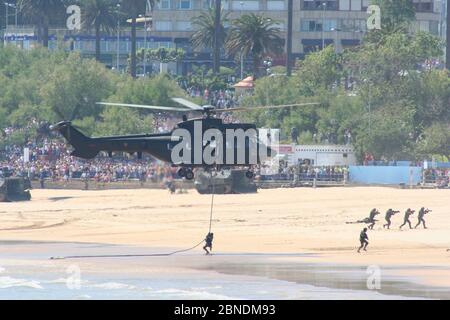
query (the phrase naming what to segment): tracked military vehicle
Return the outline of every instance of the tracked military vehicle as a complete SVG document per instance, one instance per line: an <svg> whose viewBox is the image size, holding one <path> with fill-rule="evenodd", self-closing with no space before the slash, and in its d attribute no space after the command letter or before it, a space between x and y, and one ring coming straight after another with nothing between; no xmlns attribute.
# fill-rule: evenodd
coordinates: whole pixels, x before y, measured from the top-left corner
<svg viewBox="0 0 450 320"><path fill-rule="evenodd" d="M204 170L196 170L194 184L197 191L201 194L210 194L214 192L216 194L230 194L253 193L257 193L257 188L253 178L249 178L246 176L247 170L242 169L233 169L229 170L223 170L215 172L212 175L208 172Z"/></svg>
<svg viewBox="0 0 450 320"><path fill-rule="evenodd" d="M10 177L8 178L0 178L0 202L21 201L27 201L31 199L31 194L29 190L31 189L31 184L29 180L25 178L19 177Z"/></svg>

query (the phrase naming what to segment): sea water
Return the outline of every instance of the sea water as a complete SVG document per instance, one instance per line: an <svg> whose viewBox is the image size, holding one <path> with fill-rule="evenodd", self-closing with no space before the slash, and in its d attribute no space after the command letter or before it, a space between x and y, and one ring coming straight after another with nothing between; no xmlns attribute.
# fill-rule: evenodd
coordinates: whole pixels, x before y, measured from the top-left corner
<svg viewBox="0 0 450 320"><path fill-rule="evenodd" d="M190 300L201 299L329 299L406 299L411 297L395 294L385 294L372 290L359 290L328 287L275 279L269 277L235 272L240 269L235 265L243 262L243 269L250 270L251 265L246 265L247 261L258 261L258 265L267 269L274 268L274 264L265 264L264 259L223 256L204 257L200 252L168 257L89 258L83 259L51 260L50 257L57 256L83 254L105 254L142 253L143 248L130 248L97 244L57 243L13 242L3 242L0 263L0 299L186 299ZM231 272L227 272L226 264L220 262L221 268L215 268L216 259L223 261L235 261Z"/></svg>

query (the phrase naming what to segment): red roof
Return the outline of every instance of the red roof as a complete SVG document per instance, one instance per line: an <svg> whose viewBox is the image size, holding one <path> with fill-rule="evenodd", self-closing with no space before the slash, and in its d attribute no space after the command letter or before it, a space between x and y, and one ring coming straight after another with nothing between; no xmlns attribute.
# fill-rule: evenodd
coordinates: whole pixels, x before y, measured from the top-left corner
<svg viewBox="0 0 450 320"><path fill-rule="evenodd" d="M253 88L254 84L253 83L253 78L254 77L250 76L246 78L234 85L235 88Z"/></svg>

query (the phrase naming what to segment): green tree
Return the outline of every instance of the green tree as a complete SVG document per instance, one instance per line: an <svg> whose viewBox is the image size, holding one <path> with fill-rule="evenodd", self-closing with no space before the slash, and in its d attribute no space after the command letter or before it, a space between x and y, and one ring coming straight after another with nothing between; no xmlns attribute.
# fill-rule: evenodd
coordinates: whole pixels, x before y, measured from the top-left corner
<svg viewBox="0 0 450 320"><path fill-rule="evenodd" d="M163 74L154 77L134 80L120 81L117 85L116 91L108 99L109 102L119 102L131 104L138 104L155 105L168 106L173 105L173 101L171 99L174 97L182 97L185 95L183 91L174 80L170 79L167 75Z"/></svg>
<svg viewBox="0 0 450 320"><path fill-rule="evenodd" d="M81 0L82 10L83 16L82 21L82 25L84 29L90 30L94 29L96 41L95 42L95 56L97 61L100 61L101 50L100 43L101 31L108 33L116 29L117 21L118 18L117 13L117 7L118 1L104 0Z"/></svg>
<svg viewBox="0 0 450 320"><path fill-rule="evenodd" d="M328 46L323 50L312 53L305 57L303 61L298 62L297 67L297 74L294 78L294 82L297 86L301 95L312 96L317 92L321 90L330 90L334 86L338 85L341 79L344 75L342 57L338 54L337 54L332 46Z"/></svg>
<svg viewBox="0 0 450 320"><path fill-rule="evenodd" d="M389 28L397 25L408 24L414 20L415 20L415 10L413 5L413 1L409 0L372 0L372 4L378 5L381 10L381 17L382 27Z"/></svg>
<svg viewBox="0 0 450 320"><path fill-rule="evenodd" d="M49 39L49 28L50 24L55 16L62 12L63 4L63 0L18 0L18 6L23 15L33 22L38 27L40 38L44 47L48 47Z"/></svg>
<svg viewBox="0 0 450 320"><path fill-rule="evenodd" d="M97 117L102 109L95 103L105 99L112 94L117 79L115 74L106 69L103 65L88 59L83 59L77 54L74 53L69 55L65 63L56 67L44 85L40 88L40 94L42 97L42 105L54 113L53 121L81 119L84 117L92 116Z"/></svg>
<svg viewBox="0 0 450 320"><path fill-rule="evenodd" d="M226 47L229 53L234 54L243 54L243 56L251 56L253 60L253 74L255 78L259 75L259 70L260 64L265 55L282 53L284 44L281 35L280 29L277 25L277 22L269 18L251 13L243 15L234 21L227 40Z"/></svg>
<svg viewBox="0 0 450 320"><path fill-rule="evenodd" d="M5 128L7 124L7 110L1 107L0 108L0 129ZM0 134L1 136L1 131Z"/></svg>
<svg viewBox="0 0 450 320"><path fill-rule="evenodd" d="M354 131L356 134L356 146L360 152L369 152L374 155L376 159L385 158L390 160L407 159L413 158L415 138L414 137L414 121L415 107L408 101L392 102L373 112L364 114L358 121L358 126Z"/></svg>
<svg viewBox="0 0 450 320"><path fill-rule="evenodd" d="M328 106L327 107L318 109L317 121L315 126L317 135L319 141L323 138L334 137L339 145L345 143L344 134L347 129L351 129L352 130L359 127L362 122L367 126L367 110L365 109L365 105L360 97L350 97L344 93L339 93L335 96L329 98L327 102Z"/></svg>
<svg viewBox="0 0 450 320"><path fill-rule="evenodd" d="M300 95L294 83L294 79L284 76L278 77L263 77L256 80L253 94L244 97L242 102L243 106L249 107L249 111L237 113L243 119L251 122L255 122L258 127L282 128L281 139L287 140L289 136L291 128L295 127L300 131L309 131L313 132L317 121L319 106L308 106L279 109L256 110L252 111L251 107L258 106L283 105L310 102L309 98Z"/></svg>
<svg viewBox="0 0 450 320"><path fill-rule="evenodd" d="M175 49L160 48L156 49L140 49L137 54L137 61L140 62L144 61L144 60L148 62L149 60L154 61L158 61L161 63L178 62L183 59L185 55L185 51L182 49Z"/></svg>
<svg viewBox="0 0 450 320"><path fill-rule="evenodd" d="M425 129L421 138L418 144L417 150L419 154L423 155L425 157L440 155L441 156L450 157L450 127L449 123L437 122Z"/></svg>
<svg viewBox="0 0 450 320"><path fill-rule="evenodd" d="M366 42L379 43L383 42L386 36L395 33L409 33L411 24L415 19L415 10L413 5L413 1L409 0L372 0L372 4L378 5L381 10L381 30L372 30L366 34L365 40Z"/></svg>
<svg viewBox="0 0 450 320"><path fill-rule="evenodd" d="M153 116L150 114L143 115L134 109L124 109L120 107L106 107L100 115L100 122L95 125L94 134L99 136L136 134L143 133L151 133L153 129ZM91 125L91 118L83 121L88 121L87 126ZM123 116L125 112L127 116ZM83 123L81 123L82 127Z"/></svg>

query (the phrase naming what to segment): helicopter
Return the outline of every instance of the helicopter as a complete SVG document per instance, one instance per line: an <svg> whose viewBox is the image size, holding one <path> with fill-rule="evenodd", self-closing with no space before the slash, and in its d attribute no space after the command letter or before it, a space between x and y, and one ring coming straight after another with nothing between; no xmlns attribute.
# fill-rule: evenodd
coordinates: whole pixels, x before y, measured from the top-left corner
<svg viewBox="0 0 450 320"><path fill-rule="evenodd" d="M252 178L254 174L252 168L269 158L275 156L276 152L270 142L270 133L266 133L264 138L259 134L255 124L247 123L224 123L222 119L214 116L222 113L266 109L274 109L313 105L318 105L318 103L307 103L271 106L241 107L222 109L217 109L210 105L201 106L183 98L172 98L173 101L182 106L159 106L106 102L98 102L97 105L125 107L145 109L160 112L171 112L182 113L182 120L169 132L159 133L101 137L88 137L74 127L70 121L62 121L49 127L51 130L58 131L74 149L70 155L85 159L93 159L101 152L107 152L111 158L114 152L126 152L132 154L137 154L138 159L142 159L142 153L147 153L156 158L179 168L177 172L178 176L191 181L194 177L193 169L201 167L205 169L243 167L249 169L246 173L247 178ZM188 119L187 114L202 113L201 117Z"/></svg>

